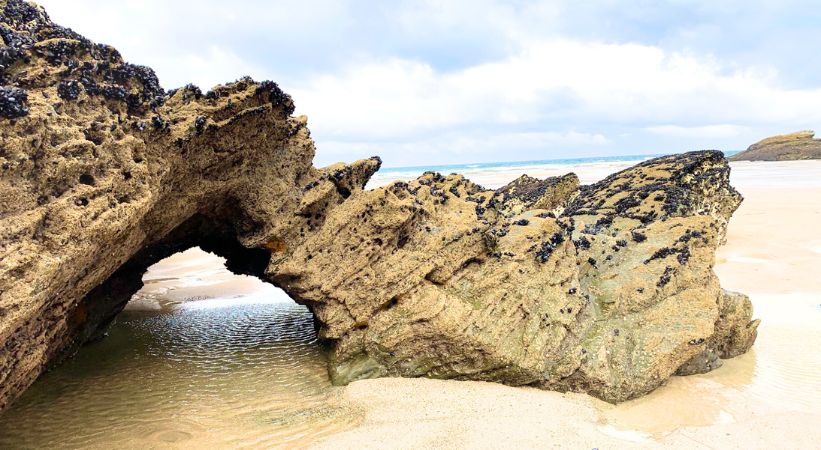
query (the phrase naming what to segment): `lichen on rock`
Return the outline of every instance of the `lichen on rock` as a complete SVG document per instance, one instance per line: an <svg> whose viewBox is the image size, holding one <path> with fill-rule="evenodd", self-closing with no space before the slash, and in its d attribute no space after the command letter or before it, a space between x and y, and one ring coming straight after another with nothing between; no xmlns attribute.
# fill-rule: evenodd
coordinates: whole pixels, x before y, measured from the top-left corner
<svg viewBox="0 0 821 450"><path fill-rule="evenodd" d="M484 380L587 392L613 402L646 394L675 373L693 373L715 365L699 363L742 354L754 343L756 326L747 297L724 292L712 270L714 253L741 198L729 184L729 167L720 152L704 151L653 159L590 186L580 186L574 174L542 180L524 176L493 192L460 176L428 172L414 180L365 191L365 184L381 165L379 157L321 168L313 167L314 146L304 117L293 117L293 100L274 83L243 78L205 93L191 85L165 92L151 69L126 63L114 48L94 43L50 21L41 8L19 0L1 1L0 35L5 45L0 51L0 333L0 410L9 404L46 369L71 356L78 346L98 336L140 287L145 268L178 251L197 245L226 257L229 269L273 282L311 310L332 353L329 370L335 383L385 375Z"/></svg>

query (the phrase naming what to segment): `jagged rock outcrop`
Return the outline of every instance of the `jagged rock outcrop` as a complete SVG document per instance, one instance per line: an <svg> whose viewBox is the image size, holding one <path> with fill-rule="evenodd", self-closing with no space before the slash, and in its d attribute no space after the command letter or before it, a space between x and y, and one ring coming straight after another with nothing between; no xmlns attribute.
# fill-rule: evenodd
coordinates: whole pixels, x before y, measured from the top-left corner
<svg viewBox="0 0 821 450"><path fill-rule="evenodd" d="M150 69L125 63L114 48L94 43L51 22L41 8L18 0L1 1L0 102L0 410L20 394L40 373L101 333L141 284L144 269L172 253L197 245L226 257L231 270L268 279L314 311L322 338L333 348L329 371L336 382L386 375L479 379L587 392L615 402L649 392L673 374L706 370L702 360L734 356L747 350L756 336L748 298L722 291L712 270L714 250L723 236L728 219L742 199L728 183L729 167L720 152L699 152L650 160L591 186L579 187L575 175L543 180L524 177L497 191L487 190L459 176L428 173L411 182L365 191L364 186L380 165L378 157L319 169L312 167L314 149L304 117L292 117L293 101L273 83L242 79L203 94L193 85L165 93Z"/></svg>
<svg viewBox="0 0 821 450"><path fill-rule="evenodd" d="M543 180L539 189L534 179L522 178L496 191L485 190L457 175L427 174L410 183L399 182L355 195L335 209L319 230L298 249L272 261L267 274L300 302L310 305L322 325L321 336L336 343L330 368L335 381L343 383L360 378L389 375L476 379L588 392L613 402L648 393L682 367L706 355L733 356L747 350L754 340L757 321L752 321L749 301L745 296L723 292L713 271L714 251L724 235L726 223L742 199L728 184L729 168L720 152L706 151L655 159L611 176L594 185L571 191L572 178ZM680 373L696 371L685 366Z"/></svg>
<svg viewBox="0 0 821 450"><path fill-rule="evenodd" d="M808 130L783 135L773 136L762 140L752 145L746 150L730 157L730 161L776 161L821 159L821 140L814 138L814 132Z"/></svg>

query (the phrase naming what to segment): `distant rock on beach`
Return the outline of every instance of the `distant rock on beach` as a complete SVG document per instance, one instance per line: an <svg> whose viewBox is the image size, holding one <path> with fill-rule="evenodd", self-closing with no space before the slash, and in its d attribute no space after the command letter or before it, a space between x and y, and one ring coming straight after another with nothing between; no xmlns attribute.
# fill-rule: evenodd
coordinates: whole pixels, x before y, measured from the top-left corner
<svg viewBox="0 0 821 450"><path fill-rule="evenodd" d="M729 160L734 161L781 161L798 160L821 159L821 139L814 139L814 132L809 130L769 137L758 142L752 145L746 150L730 157Z"/></svg>

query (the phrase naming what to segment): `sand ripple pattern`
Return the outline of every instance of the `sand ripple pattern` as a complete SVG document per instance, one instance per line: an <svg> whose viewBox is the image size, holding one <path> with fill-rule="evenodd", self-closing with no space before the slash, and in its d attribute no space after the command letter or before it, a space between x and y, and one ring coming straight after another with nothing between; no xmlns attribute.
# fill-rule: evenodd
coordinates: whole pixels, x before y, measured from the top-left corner
<svg viewBox="0 0 821 450"><path fill-rule="evenodd" d="M106 340L86 347L68 363L45 375L9 410L0 417L0 448L188 448L196 446L211 448L250 448L299 445L346 426L354 417L336 405L337 390L331 386L327 376L325 357L317 343L311 314L304 307L290 303L270 303L206 308L182 308L169 313L132 311L122 312Z"/></svg>

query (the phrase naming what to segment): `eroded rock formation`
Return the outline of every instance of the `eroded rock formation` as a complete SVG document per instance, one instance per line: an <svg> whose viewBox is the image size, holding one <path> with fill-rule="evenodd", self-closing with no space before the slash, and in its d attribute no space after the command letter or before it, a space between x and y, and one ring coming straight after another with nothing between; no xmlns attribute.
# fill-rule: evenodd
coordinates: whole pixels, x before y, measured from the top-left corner
<svg viewBox="0 0 821 450"><path fill-rule="evenodd" d="M587 392L617 402L652 390L673 374L710 370L723 358L743 353L754 342L756 326L747 297L722 291L712 270L714 250L723 237L727 221L742 199L729 185L727 164L720 152L698 152L648 161L590 186L579 187L576 175L544 180L523 177L496 191L487 190L457 175L426 174L415 180L366 191L362 189L381 162L376 158L318 169L312 166L314 147L303 117L292 117L293 101L273 83L242 79L203 94L193 85L165 93L150 69L125 63L114 48L94 43L51 22L40 8L18 0L2 1L0 80L0 409L8 405L44 370L97 336L139 288L146 267L177 251L197 245L227 257L230 269L270 280L312 310L332 351L330 373L339 384L366 377L391 375L475 379Z"/></svg>
<svg viewBox="0 0 821 450"><path fill-rule="evenodd" d="M310 305L322 325L322 337L336 342L330 373L341 384L358 378L391 375L491 380L512 384L533 384L551 389L584 391L615 402L650 392L672 374L703 371L707 362L745 352L754 340L757 321L752 322L749 300L742 295L724 292L712 270L715 249L723 237L728 219L742 199L728 184L729 169L721 152L705 151L655 159L616 174L596 184L573 189L575 177L542 180L520 179L494 193L455 175L427 174L410 183L399 182L353 196L333 211L321 228L296 250L274 257L267 274L300 302Z"/></svg>
<svg viewBox="0 0 821 450"><path fill-rule="evenodd" d="M758 142L752 145L746 150L728 158L733 161L777 161L798 160L821 159L821 140L814 138L814 132L808 130L788 134L769 137Z"/></svg>

